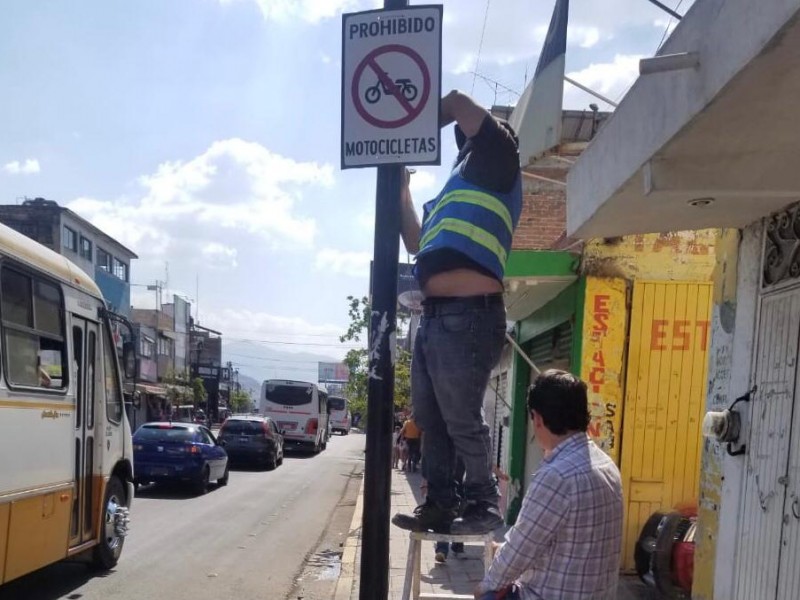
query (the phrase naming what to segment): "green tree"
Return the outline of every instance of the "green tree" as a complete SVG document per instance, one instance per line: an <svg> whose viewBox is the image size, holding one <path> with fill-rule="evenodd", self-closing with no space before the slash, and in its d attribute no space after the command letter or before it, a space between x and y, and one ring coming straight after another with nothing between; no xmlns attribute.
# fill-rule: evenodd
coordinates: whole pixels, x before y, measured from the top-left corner
<svg viewBox="0 0 800 600"><path fill-rule="evenodd" d="M195 408L206 408L207 393L204 385L203 378L197 377L192 380L192 394Z"/></svg>
<svg viewBox="0 0 800 600"><path fill-rule="evenodd" d="M252 399L248 390L236 390L231 393L230 402L230 407L233 412L240 413L250 412L252 408Z"/></svg>
<svg viewBox="0 0 800 600"><path fill-rule="evenodd" d="M369 354L366 348L350 349L343 360L350 370L350 376L345 392L348 397L351 413L360 412L364 418L367 414L367 401L369 362ZM346 333L340 337L340 342L359 342L366 339L369 329L371 312L371 308L367 297L360 297L348 296L350 323ZM410 372L411 354L402 349L398 348L396 353L395 372L395 392L394 403L397 408L402 408L410 404Z"/></svg>

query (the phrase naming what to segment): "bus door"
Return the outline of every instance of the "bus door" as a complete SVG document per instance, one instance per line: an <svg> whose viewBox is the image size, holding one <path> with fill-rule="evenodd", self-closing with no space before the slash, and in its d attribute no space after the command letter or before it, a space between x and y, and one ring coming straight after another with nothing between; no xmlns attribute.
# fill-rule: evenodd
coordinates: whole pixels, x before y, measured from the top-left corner
<svg viewBox="0 0 800 600"><path fill-rule="evenodd" d="M98 323L72 315L72 371L76 404L74 430L74 455L75 489L71 521L70 547L96 539L96 525L95 518L99 492L99 482L96 486L93 475L95 471L95 450L98 428L96 424L96 395L102 391L97 389L97 371L100 359L99 344L99 327Z"/></svg>

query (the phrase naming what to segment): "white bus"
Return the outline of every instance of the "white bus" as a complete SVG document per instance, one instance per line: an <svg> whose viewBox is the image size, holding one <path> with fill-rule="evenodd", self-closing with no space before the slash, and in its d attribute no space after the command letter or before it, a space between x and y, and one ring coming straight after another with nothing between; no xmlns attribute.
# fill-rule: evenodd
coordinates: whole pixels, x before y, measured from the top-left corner
<svg viewBox="0 0 800 600"><path fill-rule="evenodd" d="M338 432L342 435L348 435L351 427L351 415L348 404L348 400L345 397L329 395L328 400L330 424L332 432Z"/></svg>
<svg viewBox="0 0 800 600"><path fill-rule="evenodd" d="M327 398L327 393L313 383L285 380L265 380L262 385L259 405L260 413L273 419L283 434L286 447L307 449L317 453L326 448L330 431Z"/></svg>
<svg viewBox="0 0 800 600"><path fill-rule="evenodd" d="M100 291L90 277L67 259L7 227L0 224L0 423L0 584L67 557L92 559L98 566L109 569L117 563L128 527L129 511L133 497L132 433L125 414L120 372L110 319ZM132 345L125 344L125 362L130 367Z"/></svg>

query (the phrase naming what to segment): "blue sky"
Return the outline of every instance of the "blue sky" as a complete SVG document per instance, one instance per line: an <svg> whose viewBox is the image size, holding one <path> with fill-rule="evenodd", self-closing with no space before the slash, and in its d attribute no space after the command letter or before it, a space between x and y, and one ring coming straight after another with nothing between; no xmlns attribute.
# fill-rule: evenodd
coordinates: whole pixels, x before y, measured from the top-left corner
<svg viewBox="0 0 800 600"><path fill-rule="evenodd" d="M341 12L375 7L375 0L106 0L66 2L41 0L7 4L0 27L0 197L5 204L36 195L59 201L121 240L141 256L132 266L132 282L142 284L165 279L165 262L169 263L169 289L196 300L196 280L199 276L200 321L232 338L291 342L276 347L343 355L333 344L347 323L346 295L366 293L373 238L374 169L339 171ZM518 96L472 75L472 71L521 93L527 72L533 73L552 10L554 0L498 0L490 1L480 61L477 56L487 7L486 0L445 0L443 90L457 88L470 92L483 104L514 104ZM638 57L654 54L668 24L668 16L645 0L572 0L566 68L572 77L617 100L636 77ZM447 168L422 168L412 184L418 205L435 194ZM593 98L566 85L565 107L586 108ZM153 293L134 287L134 303L145 307L153 303ZM443 165L452 162L454 148L450 131L444 133Z"/></svg>

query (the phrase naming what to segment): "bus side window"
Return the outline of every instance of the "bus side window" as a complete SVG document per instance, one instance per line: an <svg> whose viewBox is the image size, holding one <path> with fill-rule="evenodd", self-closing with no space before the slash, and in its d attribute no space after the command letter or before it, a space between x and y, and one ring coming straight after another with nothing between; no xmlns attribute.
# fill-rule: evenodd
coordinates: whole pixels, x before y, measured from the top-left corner
<svg viewBox="0 0 800 600"><path fill-rule="evenodd" d="M117 375L117 366L115 358L115 349L110 332L105 322L102 327L104 331L103 340L104 371L106 414L108 419L113 422L120 423L122 416L122 403Z"/></svg>
<svg viewBox="0 0 800 600"><path fill-rule="evenodd" d="M7 364L7 378L11 385L62 390L66 387L65 350L62 294L56 286L4 266L0 275L0 290L2 294L2 318Z"/></svg>

